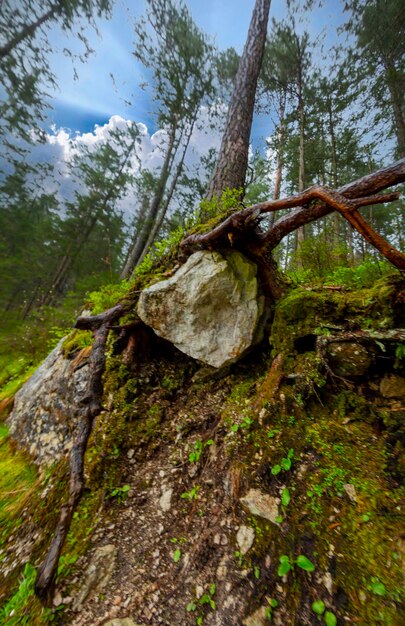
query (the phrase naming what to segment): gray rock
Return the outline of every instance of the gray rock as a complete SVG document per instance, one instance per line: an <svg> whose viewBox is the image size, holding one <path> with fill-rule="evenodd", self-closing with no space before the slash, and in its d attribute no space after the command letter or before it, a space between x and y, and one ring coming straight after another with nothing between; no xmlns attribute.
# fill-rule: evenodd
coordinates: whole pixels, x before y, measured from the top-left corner
<svg viewBox="0 0 405 626"><path fill-rule="evenodd" d="M73 610L79 610L90 594L101 591L107 584L111 578L114 569L117 549L113 544L109 544L96 549L85 574L83 583L75 600L73 606Z"/></svg>
<svg viewBox="0 0 405 626"><path fill-rule="evenodd" d="M257 267L237 251L231 251L224 256L216 252L195 252L180 269L169 279L153 285L141 293L138 305L138 313L141 319L160 336L170 341L180 350L191 357L216 368L223 367L239 359L256 340L259 321L262 315L264 301L262 297L258 296Z"/></svg>
<svg viewBox="0 0 405 626"><path fill-rule="evenodd" d="M171 498L173 493L173 489L171 488L167 488L169 489L164 489L164 490L159 500L159 505L163 512L166 512L170 510L171 506Z"/></svg>
<svg viewBox="0 0 405 626"><path fill-rule="evenodd" d="M76 421L73 409L84 390L88 375L88 365L82 365L79 370L73 361L65 358L62 351L63 338L56 347L17 393L15 397L13 409L7 420L11 436L20 444L26 448L38 463L49 464L63 456L71 447Z"/></svg>
<svg viewBox="0 0 405 626"><path fill-rule="evenodd" d="M381 380L380 387L380 391L382 396L386 398L405 398L405 378L401 376L394 374L387 375Z"/></svg>
<svg viewBox="0 0 405 626"><path fill-rule="evenodd" d="M253 528L241 525L237 531L236 540L242 555L245 555L253 545L255 538L255 533Z"/></svg>
<svg viewBox="0 0 405 626"><path fill-rule="evenodd" d="M240 499L240 502L247 507L252 514L262 517L276 524L279 513L278 505L280 500L272 496L263 493L259 490L255 489L250 489L246 496Z"/></svg>
<svg viewBox="0 0 405 626"><path fill-rule="evenodd" d="M328 344L326 353L329 364L333 372L338 376L346 377L359 376L366 374L368 370L373 363L375 358L375 354L373 350L368 350L360 344L355 342L345 342L333 341Z"/></svg>

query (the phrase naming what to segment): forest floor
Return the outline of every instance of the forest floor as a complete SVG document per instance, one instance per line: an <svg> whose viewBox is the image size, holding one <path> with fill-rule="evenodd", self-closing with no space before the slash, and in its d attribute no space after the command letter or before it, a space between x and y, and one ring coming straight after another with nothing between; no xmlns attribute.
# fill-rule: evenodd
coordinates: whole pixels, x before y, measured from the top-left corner
<svg viewBox="0 0 405 626"><path fill-rule="evenodd" d="M66 488L66 467L62 462L38 478L28 475L23 505L12 507L1 535L0 592L4 599L2 623L10 625L58 623L73 626L100 626L113 619L127 620L113 625L254 625L273 623L280 626L352 624L401 626L405 619L401 609L404 553L402 503L403 491L402 442L405 392L398 385L404 376L404 363L391 341L375 342L370 351L375 359L367 372L356 371L347 377L329 376L312 340L318 334L359 328L396 327L403 322L400 304L392 305L403 287L398 280L359 292L296 289L277 306L269 339L226 372L215 376L161 340L152 340L149 355L124 364L121 356L109 356L105 378L105 409L96 422L86 456L87 489L75 515L61 562L53 611L43 611L33 596L31 569L20 580L24 564L38 565L51 537ZM393 392L383 380L397 381Z"/></svg>

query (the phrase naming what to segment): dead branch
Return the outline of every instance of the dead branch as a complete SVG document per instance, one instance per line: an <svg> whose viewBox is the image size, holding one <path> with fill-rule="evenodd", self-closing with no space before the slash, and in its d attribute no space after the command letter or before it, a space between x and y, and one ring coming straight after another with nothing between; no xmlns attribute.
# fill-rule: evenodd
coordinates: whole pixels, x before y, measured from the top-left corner
<svg viewBox="0 0 405 626"><path fill-rule="evenodd" d="M125 312L122 304L117 306L99 315L90 317L79 317L74 327L81 329L91 329L94 333L94 340L89 359L90 374L84 396L81 400L78 412L78 425L75 439L69 458L70 470L69 495L67 502L62 505L58 524L46 557L39 569L35 585L35 593L45 605L52 605L54 586L60 555L68 533L73 515L81 499L85 485L84 474L84 458L89 438L94 420L102 409L103 382L102 377L105 367L105 346L111 326Z"/></svg>
<svg viewBox="0 0 405 626"><path fill-rule="evenodd" d="M208 233L188 236L181 244L182 253L187 255L198 249L235 246L247 249L251 255L262 258L269 252L290 232L335 210L339 211L368 242L375 247L398 269L405 272L405 256L372 229L358 212L359 207L395 201L401 195L397 192L385 194L378 193L391 186L405 181L405 158L394 164L342 187L338 191L319 186L314 186L299 194L278 200L260 203L234 213ZM257 225L262 215L279 210L296 209L280 219L266 232L259 231Z"/></svg>

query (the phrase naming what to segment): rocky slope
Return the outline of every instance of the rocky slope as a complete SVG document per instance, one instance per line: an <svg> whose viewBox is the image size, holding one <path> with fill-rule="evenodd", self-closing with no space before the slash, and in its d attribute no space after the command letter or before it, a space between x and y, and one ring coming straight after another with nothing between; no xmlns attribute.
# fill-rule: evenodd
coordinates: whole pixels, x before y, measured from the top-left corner
<svg viewBox="0 0 405 626"><path fill-rule="evenodd" d="M261 342L233 365L218 369L203 366L145 327L111 338L104 388L105 409L96 422L86 454L87 489L74 519L62 559L54 601L55 611L44 611L30 593L24 602L9 602L21 589L18 578L25 563L38 564L45 553L58 517L61 500L66 497L67 466L64 451L69 445L69 427L62 433L55 409L61 402L38 392L36 410L30 405L29 420L18 402L27 389L21 391L8 422L20 445L28 446L42 465L42 475L21 506L10 518L1 538L1 588L4 624L46 624L51 618L62 624L80 626L186 625L190 624L259 626L271 623L285 626L352 623L365 625L405 623L401 610L403 543L401 518L403 429L405 391L404 344L404 283L398 275L364 291L295 288L278 303ZM85 370L87 353L79 350L77 337L67 341L59 360L60 379L52 378L56 388L64 388ZM60 443L53 448L60 460L49 466L49 448L42 446L44 432L52 443L54 430Z"/></svg>

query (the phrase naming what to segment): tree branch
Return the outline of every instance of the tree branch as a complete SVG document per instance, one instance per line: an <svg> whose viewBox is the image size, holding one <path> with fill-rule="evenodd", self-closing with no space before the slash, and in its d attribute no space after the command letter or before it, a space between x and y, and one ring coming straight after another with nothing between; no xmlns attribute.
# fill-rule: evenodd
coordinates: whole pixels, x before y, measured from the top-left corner
<svg viewBox="0 0 405 626"><path fill-rule="evenodd" d="M403 272L405 268L405 256L372 229L357 211L359 207L395 201L400 197L400 193L379 194L383 189L405 181L405 158L389 166L342 187L336 191L320 186L314 186L296 195L281 199L260 203L234 213L208 233L188 236L181 244L181 252L186 256L199 249L236 245L242 248L246 245L250 252L262 257L273 249L287 234L308 223L326 215L334 210L338 210L368 242L375 247L395 266ZM257 227L257 222L263 214L289 208L296 209L280 219L266 232L260 232Z"/></svg>

